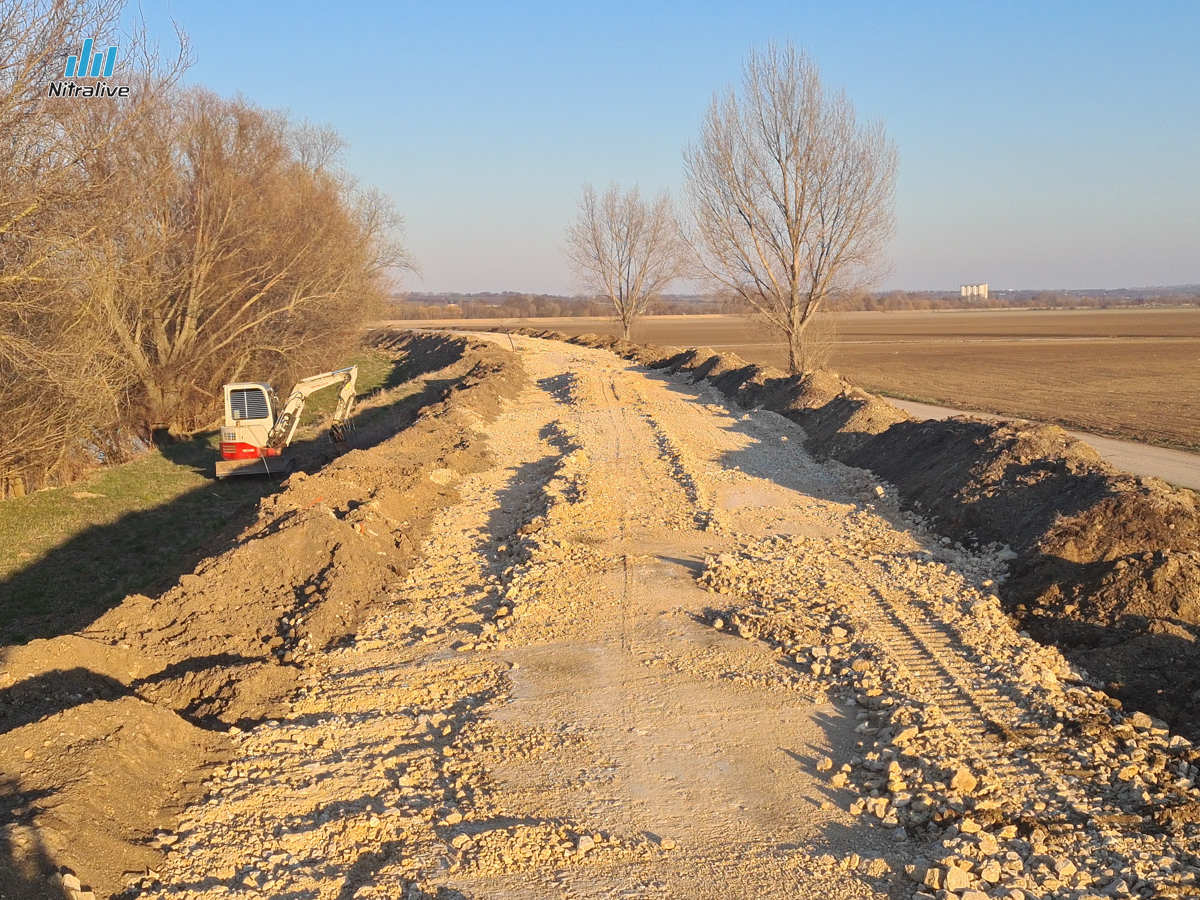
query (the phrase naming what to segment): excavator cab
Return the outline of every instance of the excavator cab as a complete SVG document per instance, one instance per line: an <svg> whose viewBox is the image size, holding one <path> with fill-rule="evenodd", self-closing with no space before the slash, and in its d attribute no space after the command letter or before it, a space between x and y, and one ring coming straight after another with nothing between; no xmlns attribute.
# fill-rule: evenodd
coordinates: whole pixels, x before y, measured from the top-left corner
<svg viewBox="0 0 1200 900"><path fill-rule="evenodd" d="M346 440L346 423L354 404L357 366L305 378L297 383L281 408L278 398L270 385L262 383L237 383L224 385L224 422L221 432L220 449L222 458L216 465L216 478L245 474L271 474L295 469L296 459L285 453L293 438L308 396L323 388L337 384L342 385L329 436L337 444Z"/></svg>
<svg viewBox="0 0 1200 900"><path fill-rule="evenodd" d="M275 424L275 393L270 385L257 383L239 383L224 386L225 417L221 435L220 449L223 460L257 459L261 456L279 456L282 451L268 446L268 437Z"/></svg>

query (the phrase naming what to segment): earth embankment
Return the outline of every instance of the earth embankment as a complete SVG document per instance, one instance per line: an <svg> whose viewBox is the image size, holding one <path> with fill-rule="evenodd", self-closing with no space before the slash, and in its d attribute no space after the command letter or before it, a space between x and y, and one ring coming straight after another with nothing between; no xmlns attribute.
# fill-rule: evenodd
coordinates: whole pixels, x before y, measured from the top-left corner
<svg viewBox="0 0 1200 900"><path fill-rule="evenodd" d="M690 897L1053 897L1186 896L1200 882L1200 751L1160 720L1117 704L1057 651L1022 634L1000 607L1019 588L1041 602L1040 558L1073 542L1079 557L1159 539L1190 521L1167 503L1158 531L1141 506L1172 493L1094 465L1085 449L958 421L948 433L923 433L899 411L827 373L796 380L708 350L644 349L610 341L377 336L409 360L422 386L409 406L361 422L358 449L289 483L240 538L160 598L131 598L80 634L9 651L4 664L7 727L0 750L9 789L6 894L84 898L72 868L104 893L191 900L235 896L432 900ZM1005 517L1004 541L987 539L988 516ZM881 481L889 450L910 462ZM1095 526L1120 513L1134 520L1124 531Z"/></svg>
<svg viewBox="0 0 1200 900"><path fill-rule="evenodd" d="M557 339L609 349L652 368L685 374L694 381L706 380L741 407L772 409L801 425L812 453L871 470L896 488L905 507L930 521L947 539L971 548L998 543L1014 555L1001 594L1010 615L1039 639L1059 646L1125 703L1161 718L1193 737L1200 736L1200 515L1196 495L1153 478L1131 476L1104 462L1092 448L1056 426L979 420L966 416L939 421L917 421L891 404L826 371L799 377L708 349L656 348L593 335Z"/></svg>

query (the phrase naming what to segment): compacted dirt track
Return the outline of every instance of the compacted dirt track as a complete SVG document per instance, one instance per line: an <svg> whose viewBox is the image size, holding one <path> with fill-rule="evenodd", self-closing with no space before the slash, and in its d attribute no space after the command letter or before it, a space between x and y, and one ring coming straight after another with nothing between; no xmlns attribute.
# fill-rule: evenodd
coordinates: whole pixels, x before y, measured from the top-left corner
<svg viewBox="0 0 1200 900"><path fill-rule="evenodd" d="M521 337L515 342L531 384L485 431L493 466L470 475L443 468L430 475L462 498L430 526L422 562L388 590L353 640L308 655L290 714L235 734L232 759L212 774L208 795L160 842L170 849L165 865L130 891L144 897L431 898L730 898L903 896L952 888L956 897L1128 895L1195 883L1189 838L1130 834L1150 811L1187 809L1194 793L1189 745L1146 717L1125 722L1056 654L1013 632L992 594L1008 553L995 545L967 555L899 515L888 487L836 462L817 464L801 449L802 431L775 413L732 410L713 389L649 373L604 351Z"/></svg>

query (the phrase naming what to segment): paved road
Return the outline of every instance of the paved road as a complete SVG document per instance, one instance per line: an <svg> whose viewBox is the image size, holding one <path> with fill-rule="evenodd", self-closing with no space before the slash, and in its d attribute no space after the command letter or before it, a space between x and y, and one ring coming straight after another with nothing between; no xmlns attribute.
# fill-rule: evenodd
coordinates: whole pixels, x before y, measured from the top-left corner
<svg viewBox="0 0 1200 900"><path fill-rule="evenodd" d="M1200 491L1200 454L1196 454L1068 430L1069 433L1093 446L1105 460L1123 470L1137 475L1158 477L1174 485ZM989 420L999 420L1005 417L982 413L958 410L909 401L888 398L889 402L921 419L943 419L959 415L966 415Z"/></svg>

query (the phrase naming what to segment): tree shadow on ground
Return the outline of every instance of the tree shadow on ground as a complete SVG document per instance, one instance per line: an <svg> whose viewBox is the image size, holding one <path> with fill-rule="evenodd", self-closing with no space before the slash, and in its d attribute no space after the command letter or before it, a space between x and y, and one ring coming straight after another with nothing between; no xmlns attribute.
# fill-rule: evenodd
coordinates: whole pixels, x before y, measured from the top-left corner
<svg viewBox="0 0 1200 900"><path fill-rule="evenodd" d="M156 596L167 590L205 558L220 552L254 519L261 499L281 490L280 476L249 476L216 481L213 474L218 455L209 434L191 441L166 442L158 449L168 461L205 476L208 481L157 506L128 513L109 523L88 527L23 568L0 580L0 646L57 636L81 630L132 592ZM349 440L341 452L375 447L411 426L425 408L441 400L467 373L454 373L442 378L421 379L463 359L466 342L430 336L411 339L383 385L397 388L410 383L416 390L399 393L394 399L366 407L352 421ZM302 470L315 471L339 454L323 437L295 447Z"/></svg>
<svg viewBox="0 0 1200 900"><path fill-rule="evenodd" d="M35 815L43 805L50 805L54 793L48 791L22 792L16 780L8 777L0 777L0 896L12 900L68 900L68 895L64 888L51 884L47 879L59 870L39 836L33 820Z"/></svg>
<svg viewBox="0 0 1200 900"><path fill-rule="evenodd" d="M172 586L204 557L216 551L252 519L261 498L280 489L277 483L265 480L228 487L211 481L156 507L127 513L111 523L90 526L0 582L0 644L24 643L32 639L53 637L82 629L131 593L159 594Z"/></svg>

